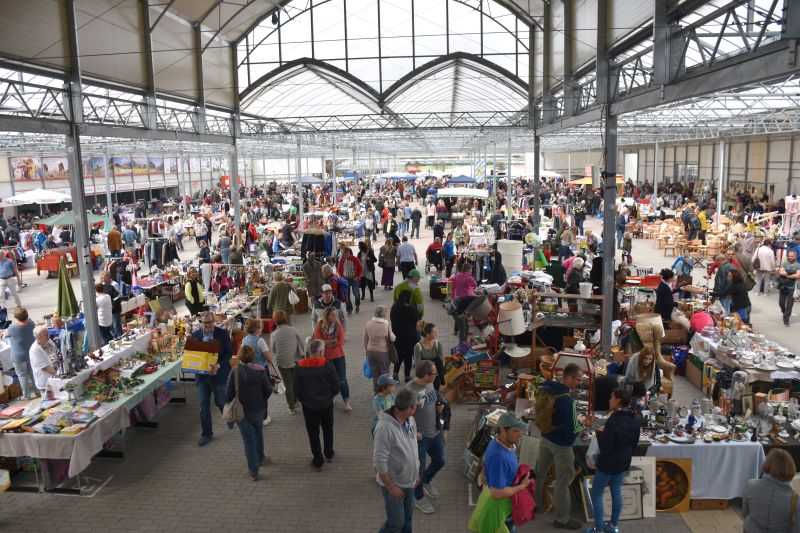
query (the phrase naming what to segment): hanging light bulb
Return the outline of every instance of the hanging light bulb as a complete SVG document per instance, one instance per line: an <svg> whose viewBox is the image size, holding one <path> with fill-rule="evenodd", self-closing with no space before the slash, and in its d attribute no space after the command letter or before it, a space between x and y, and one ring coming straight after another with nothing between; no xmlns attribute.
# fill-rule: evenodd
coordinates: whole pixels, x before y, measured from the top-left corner
<svg viewBox="0 0 800 533"><path fill-rule="evenodd" d="M276 9L275 13L274 11L271 18L271 21L273 25L277 25L279 21L279 13Z"/></svg>

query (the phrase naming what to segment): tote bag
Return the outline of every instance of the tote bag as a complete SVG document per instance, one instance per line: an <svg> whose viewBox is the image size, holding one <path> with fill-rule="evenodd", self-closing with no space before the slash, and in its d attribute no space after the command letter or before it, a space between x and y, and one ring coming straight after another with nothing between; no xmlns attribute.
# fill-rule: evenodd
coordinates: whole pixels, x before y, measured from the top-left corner
<svg viewBox="0 0 800 533"><path fill-rule="evenodd" d="M239 390L238 367L233 370L234 374L235 396L233 400L225 404L222 414L223 420L227 423L240 423L244 418L244 411L239 399Z"/></svg>

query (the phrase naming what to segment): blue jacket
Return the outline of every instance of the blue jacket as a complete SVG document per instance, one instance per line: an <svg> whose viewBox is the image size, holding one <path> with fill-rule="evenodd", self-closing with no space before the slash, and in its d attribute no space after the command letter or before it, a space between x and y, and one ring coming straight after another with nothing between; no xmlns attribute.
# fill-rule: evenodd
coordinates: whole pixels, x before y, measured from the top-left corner
<svg viewBox="0 0 800 533"><path fill-rule="evenodd" d="M575 402L569 395L558 397L555 403L552 424L558 428L553 431L542 435L543 437L560 446L572 446L581 429L577 419L577 414ZM543 392L556 395L569 393L570 389L565 385L559 382L553 381L547 381L542 387Z"/></svg>
<svg viewBox="0 0 800 533"><path fill-rule="evenodd" d="M226 386L231 369L232 343L230 335L228 331L215 325L213 335L213 339L220 342L220 351L218 359L219 368L217 372L214 376L209 376L219 385ZM190 334L193 339L203 341L203 333L202 328ZM195 374L195 382L200 381L205 375Z"/></svg>
<svg viewBox="0 0 800 533"><path fill-rule="evenodd" d="M446 258L454 257L456 254L455 245L455 241L445 241L443 244L443 252Z"/></svg>

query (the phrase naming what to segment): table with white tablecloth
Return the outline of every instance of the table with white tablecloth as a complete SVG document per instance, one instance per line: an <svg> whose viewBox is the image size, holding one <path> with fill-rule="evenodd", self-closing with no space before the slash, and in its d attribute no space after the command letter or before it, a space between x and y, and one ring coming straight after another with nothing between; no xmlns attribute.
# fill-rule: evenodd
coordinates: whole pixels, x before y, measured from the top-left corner
<svg viewBox="0 0 800 533"><path fill-rule="evenodd" d="M129 394L122 396L113 402L103 402L95 412L99 417L85 430L75 435L27 433L0 433L0 456L11 457L32 457L42 459L66 459L70 460L68 474L72 478L89 466L93 457L102 450L105 443L114 435L130 426L130 411L156 390L171 380L180 378L181 358L160 367L152 374L141 375L144 383Z"/></svg>
<svg viewBox="0 0 800 533"><path fill-rule="evenodd" d="M759 478L765 457L764 450L760 442L718 442L706 443L698 439L692 444L663 443L655 442L647 450L647 456L668 459L692 459L691 499L731 499L741 497L747 480Z"/></svg>

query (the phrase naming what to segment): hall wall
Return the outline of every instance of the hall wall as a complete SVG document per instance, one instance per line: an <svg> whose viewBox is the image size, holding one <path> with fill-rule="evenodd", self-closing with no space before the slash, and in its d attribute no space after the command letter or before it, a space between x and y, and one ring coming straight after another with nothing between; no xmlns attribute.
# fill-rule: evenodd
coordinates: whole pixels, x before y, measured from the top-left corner
<svg viewBox="0 0 800 533"><path fill-rule="evenodd" d="M775 135L728 139L725 143L723 174L725 190L730 192L746 189L758 195L765 193L777 199L789 194L800 192L800 135ZM625 170L625 153L638 153L638 181L653 181L657 171L657 181L673 182L685 171L687 166L696 166L697 182L701 185L710 180L717 181L720 167L720 140L703 140L674 143L659 143L657 169L654 145L626 145L620 148L617 160L617 172L624 175L634 174ZM571 166L571 175L583 174L583 165L595 164L602 167L602 154L600 150L580 150L569 152L544 152L544 168L566 174Z"/></svg>

